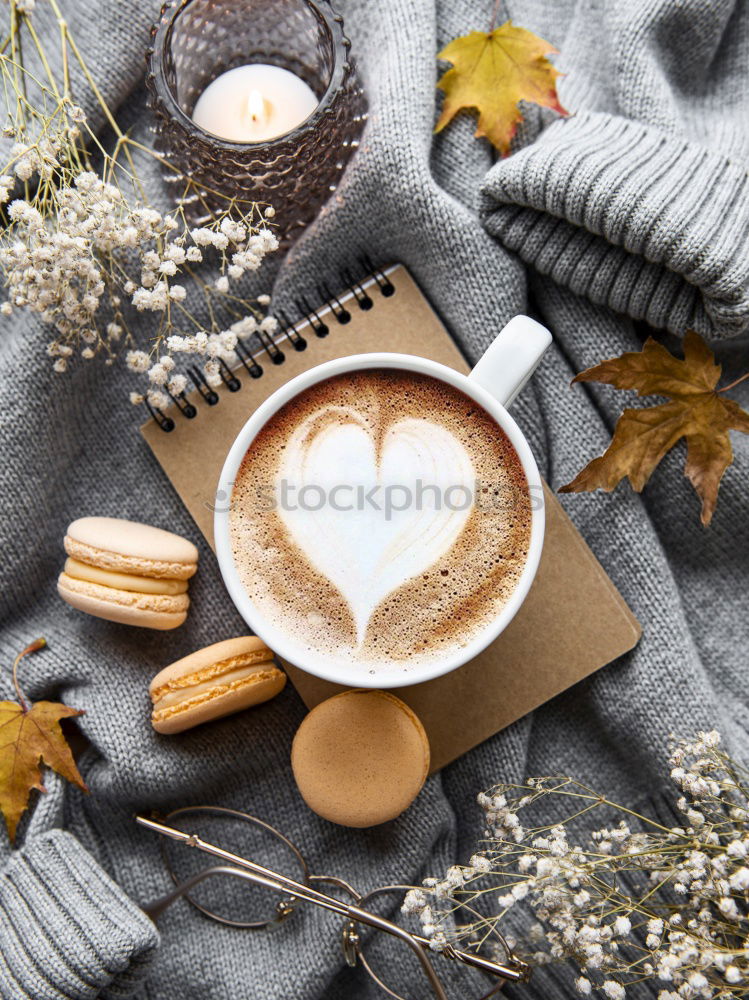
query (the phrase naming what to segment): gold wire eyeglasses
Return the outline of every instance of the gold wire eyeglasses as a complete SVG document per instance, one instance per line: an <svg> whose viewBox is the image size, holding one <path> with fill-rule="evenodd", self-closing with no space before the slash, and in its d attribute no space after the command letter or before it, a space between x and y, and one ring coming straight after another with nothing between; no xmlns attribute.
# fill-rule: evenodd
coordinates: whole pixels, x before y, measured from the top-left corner
<svg viewBox="0 0 749 1000"><path fill-rule="evenodd" d="M142 908L155 921L175 902L183 897L206 917L230 927L254 930L278 928L294 913L299 900L342 917L341 938L344 959L351 968L360 965L387 995L397 1000L422 1000L426 981L435 1000L449 1000L444 986L448 981L454 998L483 1000L496 994L507 981L528 982L531 968L515 956L496 928L482 942L484 953L449 946L434 952L428 939L397 923L408 885L386 885L362 895L341 877L313 874L300 849L275 828L250 814L222 807L197 806L178 809L166 815L136 816L137 823L163 836L162 855L175 889ZM279 895L271 917L267 916L268 895L256 889L271 890ZM203 868L201 853L217 858L221 864ZM197 849L196 853L170 850L174 844ZM487 976L493 984L487 993L482 991L486 986ZM218 839L228 846L218 846L211 840ZM434 965L441 964L439 976ZM479 916L471 909L472 918Z"/></svg>

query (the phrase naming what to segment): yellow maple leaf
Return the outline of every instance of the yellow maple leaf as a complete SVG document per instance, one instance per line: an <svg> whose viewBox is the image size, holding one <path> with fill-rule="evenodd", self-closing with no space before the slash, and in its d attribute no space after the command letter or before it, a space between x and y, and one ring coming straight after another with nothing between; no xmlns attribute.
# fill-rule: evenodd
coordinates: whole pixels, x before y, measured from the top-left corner
<svg viewBox="0 0 749 1000"><path fill-rule="evenodd" d="M476 136L484 136L504 155L509 154L510 144L522 116L518 102L524 100L548 107L566 115L557 97L556 80L560 74L545 56L558 51L538 36L508 21L488 32L475 31L453 40L438 54L438 58L452 63L454 67L444 73L437 85L445 94L442 111L434 131L440 132L462 109L476 109L479 113Z"/></svg>
<svg viewBox="0 0 749 1000"><path fill-rule="evenodd" d="M19 695L19 702L6 701L0 702L0 810L3 814L11 843L14 842L18 823L27 807L31 789L45 791L41 773L41 761L53 768L57 773L83 790L87 788L79 772L60 725L62 719L82 715L83 712L58 703L42 701L28 706L16 685ZM36 640L14 662L14 683L18 662L27 653L44 647L44 640Z"/></svg>
<svg viewBox="0 0 749 1000"><path fill-rule="evenodd" d="M710 348L696 332L688 331L684 339L684 360L675 357L664 346L649 337L640 352L629 352L601 363L577 375L573 382L601 382L622 389L635 389L640 396L657 395L668 397L668 402L645 409L625 409L617 422L610 445L601 456L593 460L568 484L560 488L559 492L612 491L625 476L639 493L662 458L684 437L687 445L685 472L702 502L701 519L704 525L710 524L717 502L720 481L726 469L734 459L728 431L733 430L749 433L749 414L733 400L724 396L725 389L716 389L722 371Z"/></svg>

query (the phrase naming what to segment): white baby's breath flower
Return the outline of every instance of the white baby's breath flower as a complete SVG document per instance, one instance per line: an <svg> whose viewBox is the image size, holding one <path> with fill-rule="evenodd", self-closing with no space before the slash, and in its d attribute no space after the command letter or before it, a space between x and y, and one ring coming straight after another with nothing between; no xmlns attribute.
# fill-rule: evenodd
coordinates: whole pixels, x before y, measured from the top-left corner
<svg viewBox="0 0 749 1000"><path fill-rule="evenodd" d="M718 900L718 908L723 915L730 921L738 921L741 915L734 899L724 896Z"/></svg>
<svg viewBox="0 0 749 1000"><path fill-rule="evenodd" d="M165 393L159 390L150 389L147 393L146 397L150 405L158 409L165 409L169 404L169 400Z"/></svg>
<svg viewBox="0 0 749 1000"><path fill-rule="evenodd" d="M187 338L180 335L170 335L166 340L166 345L168 350L176 353L187 352L189 349Z"/></svg>
<svg viewBox="0 0 749 1000"><path fill-rule="evenodd" d="M713 996L712 990L708 990L708 981L702 972L691 972L687 978L687 983L691 990L691 996Z"/></svg>
<svg viewBox="0 0 749 1000"><path fill-rule="evenodd" d="M190 351L200 354L205 353L209 340L208 334L204 331L199 331L192 337L188 338L188 342Z"/></svg>
<svg viewBox="0 0 749 1000"><path fill-rule="evenodd" d="M179 373L174 375L173 375L168 384L167 388L172 395L179 396L187 389L187 379L185 375Z"/></svg>
<svg viewBox="0 0 749 1000"><path fill-rule="evenodd" d="M169 297L175 301L184 301L186 297L186 291L185 287L179 284L176 284L169 287Z"/></svg>
<svg viewBox="0 0 749 1000"><path fill-rule="evenodd" d="M731 888L744 892L749 890L749 868L743 866L736 870L730 878L729 881Z"/></svg>
<svg viewBox="0 0 749 1000"><path fill-rule="evenodd" d="M199 247L207 247L212 245L213 241L213 235L212 229L205 227L191 229L190 235L194 242Z"/></svg>
<svg viewBox="0 0 749 1000"><path fill-rule="evenodd" d="M254 333L258 326L257 321L254 316L248 315L233 324L230 328L238 337L244 338Z"/></svg>
<svg viewBox="0 0 749 1000"><path fill-rule="evenodd" d="M141 405L144 401L144 397L142 394L135 392L131 392L129 397L131 404L136 405Z"/></svg>
<svg viewBox="0 0 749 1000"><path fill-rule="evenodd" d="M166 248L163 255L165 261L173 262L176 265L180 265L184 264L187 258L187 254L184 248L173 241Z"/></svg>
<svg viewBox="0 0 749 1000"><path fill-rule="evenodd" d="M9 199L15 185L16 181L14 177L10 175L2 175L0 178L0 204L5 204Z"/></svg>
<svg viewBox="0 0 749 1000"><path fill-rule="evenodd" d="M32 159L28 156L24 156L17 160L14 166L14 171L17 177L23 181L28 181L33 176L35 169Z"/></svg>
<svg viewBox="0 0 749 1000"><path fill-rule="evenodd" d="M165 385L167 380L168 374L165 368L159 364L155 364L149 369L148 373L149 381L153 384L159 386Z"/></svg>
<svg viewBox="0 0 749 1000"><path fill-rule="evenodd" d="M216 290L222 293L225 293L229 291L229 280L225 275L221 275L214 283Z"/></svg>
<svg viewBox="0 0 749 1000"><path fill-rule="evenodd" d="M204 364L204 369L206 380L211 388L218 388L222 383L220 367L217 362L211 359Z"/></svg>
<svg viewBox="0 0 749 1000"><path fill-rule="evenodd" d="M126 365L131 371L139 373L145 373L149 367L149 357L144 351L132 350L126 354Z"/></svg>
<svg viewBox="0 0 749 1000"><path fill-rule="evenodd" d="M228 217L224 217L220 224L220 232L224 235L231 241L238 244L245 240L247 236L247 230L245 226L233 220Z"/></svg>
<svg viewBox="0 0 749 1000"><path fill-rule="evenodd" d="M602 991L609 1000L622 1000L626 995L625 988L618 982L611 980L605 980L601 987Z"/></svg>
<svg viewBox="0 0 749 1000"><path fill-rule="evenodd" d="M426 894L420 888L415 888L408 891L405 895L401 910L405 914L417 914L421 912L426 905Z"/></svg>
<svg viewBox="0 0 749 1000"><path fill-rule="evenodd" d="M687 809L686 816L693 828L698 828L704 825L705 821L704 814L697 810L693 809Z"/></svg>
<svg viewBox="0 0 749 1000"><path fill-rule="evenodd" d="M152 301L152 292L144 288L137 288L133 294L132 299L132 305L139 311L141 311L149 308Z"/></svg>
<svg viewBox="0 0 749 1000"><path fill-rule="evenodd" d="M277 236L272 230L266 229L259 230L257 235L262 241L262 245L264 252L268 253L277 250L279 246L279 242Z"/></svg>

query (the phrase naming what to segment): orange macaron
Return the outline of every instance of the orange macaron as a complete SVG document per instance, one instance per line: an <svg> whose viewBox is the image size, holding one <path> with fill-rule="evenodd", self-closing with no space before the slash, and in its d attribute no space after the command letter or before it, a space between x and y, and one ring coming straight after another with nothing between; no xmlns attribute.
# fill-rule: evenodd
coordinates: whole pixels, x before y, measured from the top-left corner
<svg viewBox="0 0 749 1000"><path fill-rule="evenodd" d="M256 636L244 636L218 642L195 652L166 667L155 676L150 685L149 692L153 704L152 724L157 733L176 734L191 728L267 701L281 692L286 684L286 675L274 662L274 653Z"/></svg>
<svg viewBox="0 0 749 1000"><path fill-rule="evenodd" d="M58 580L58 594L70 605L93 616L124 624L162 630L174 629L185 621L189 606L188 581L197 570L198 550L191 542L171 532L142 523L107 517L83 517L69 524L63 545L68 557Z"/></svg>
<svg viewBox="0 0 749 1000"><path fill-rule="evenodd" d="M332 822L349 827L368 827L389 821L401 814L415 799L427 778L430 762L429 742L424 727L414 712L401 700L387 691L358 689L341 693L319 704L305 717L294 738L291 757L294 776L300 792L306 803L315 813Z"/></svg>

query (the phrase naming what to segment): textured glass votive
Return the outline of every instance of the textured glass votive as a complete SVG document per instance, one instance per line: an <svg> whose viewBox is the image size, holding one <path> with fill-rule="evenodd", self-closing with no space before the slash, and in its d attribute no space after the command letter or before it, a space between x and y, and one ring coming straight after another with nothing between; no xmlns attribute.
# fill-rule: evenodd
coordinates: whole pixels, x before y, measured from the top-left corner
<svg viewBox="0 0 749 1000"><path fill-rule="evenodd" d="M147 74L149 102L156 119L157 148L207 195L194 208L198 216L208 206L221 204L214 192L239 200L271 203L283 242L291 242L311 221L336 187L344 167L355 150L366 118L366 101L350 57L350 43L343 32L343 19L323 0L168 0L153 31ZM262 141L232 141L213 134L196 125L191 117L198 99L212 81L228 70L251 63L271 64L294 73L312 89L319 103L310 116L290 132Z"/></svg>

